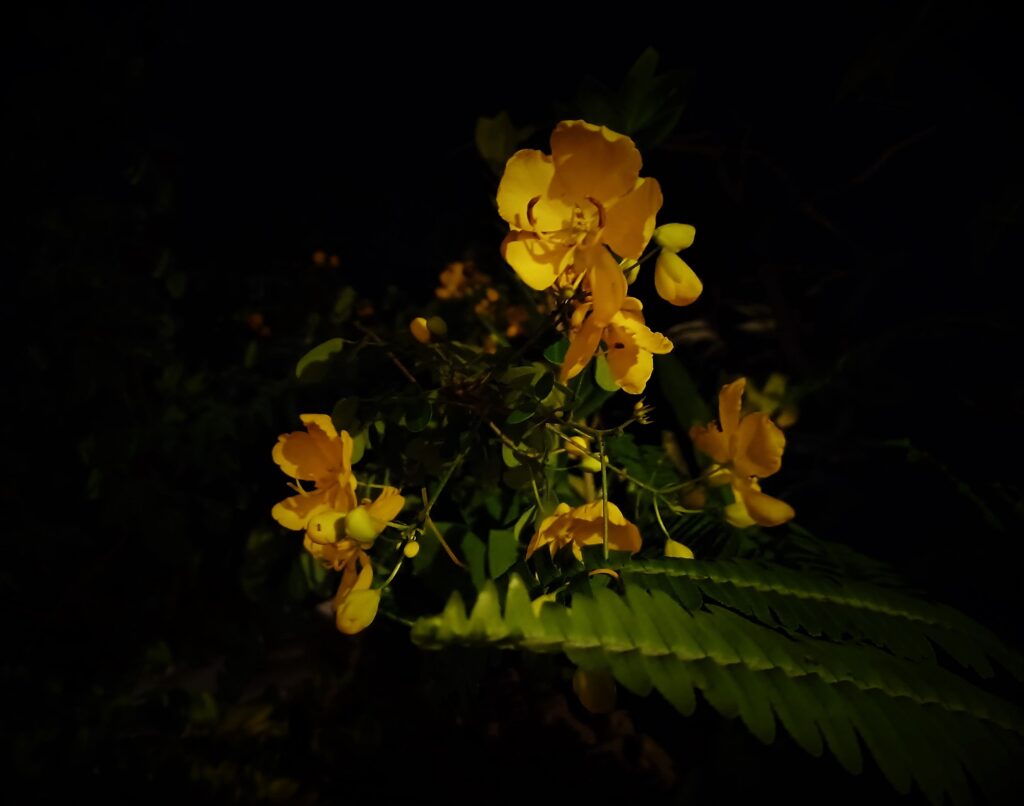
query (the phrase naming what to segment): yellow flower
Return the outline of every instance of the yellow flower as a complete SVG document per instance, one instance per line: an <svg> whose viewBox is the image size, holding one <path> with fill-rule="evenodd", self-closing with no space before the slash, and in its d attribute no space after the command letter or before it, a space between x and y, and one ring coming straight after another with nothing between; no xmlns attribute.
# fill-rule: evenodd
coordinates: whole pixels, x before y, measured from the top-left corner
<svg viewBox="0 0 1024 806"><path fill-rule="evenodd" d="M439 277L440 286L434 291L437 298L445 300L461 299L490 281L489 277L476 269L475 264L471 261L457 261L448 264Z"/></svg>
<svg viewBox="0 0 1024 806"><path fill-rule="evenodd" d="M306 432L294 432L280 436L272 451L273 459L285 473L299 481L313 482L315 488L309 492L297 484L299 494L288 498L273 506L272 515L276 521L286 528L297 531L305 529L310 516L315 510L324 509L347 512L357 505L355 493L356 481L352 473L351 460L353 445L351 436L345 430L338 434L327 414L303 414L300 418L306 427Z"/></svg>
<svg viewBox="0 0 1024 806"><path fill-rule="evenodd" d="M653 332L645 325L640 300L626 296L621 308L603 325L594 313L590 303L579 304L572 317L569 348L564 359L561 371L561 382L565 383L585 368L604 341L607 349L606 356L615 384L631 395L642 393L653 371L653 353L664 354L671 352L673 344L660 333Z"/></svg>
<svg viewBox="0 0 1024 806"><path fill-rule="evenodd" d="M528 546L526 558L547 544L552 557L564 546L571 545L573 553L582 562L582 546L603 544L604 526L601 501L594 501L572 509L567 504L561 503L550 517L545 518ZM641 537L636 526L625 519L618 507L608 501L609 545L611 549L633 553L640 551Z"/></svg>
<svg viewBox="0 0 1024 806"><path fill-rule="evenodd" d="M399 513L404 505L404 499L397 488L385 487L374 503L366 499L346 512L325 506L316 509L308 516L304 545L313 556L335 570L340 570L349 559L353 549L369 548L391 520Z"/></svg>
<svg viewBox="0 0 1024 806"><path fill-rule="evenodd" d="M734 525L742 528L756 523L765 526L779 525L794 517L794 510L786 503L761 492L758 480L770 476L779 470L785 445L785 436L766 414L758 412L741 417L741 402L746 380L742 378L722 387L719 397L719 421L704 427L696 426L690 430L690 436L696 447L724 468L724 472L716 475L729 480L735 497L735 503L726 507L726 518Z"/></svg>
<svg viewBox="0 0 1024 806"><path fill-rule="evenodd" d="M665 554L666 557L686 559L694 559L693 551L689 547L682 543L669 538L666 539Z"/></svg>
<svg viewBox="0 0 1024 806"><path fill-rule="evenodd" d="M594 315L603 326L621 309L628 285L617 258L638 259L651 238L663 195L655 179L638 177L643 160L631 139L606 128L577 120L560 122L551 134L551 155L532 149L519 150L508 161L497 192L498 212L512 229L502 244L502 255L527 285L536 290L572 287L582 281L593 297Z"/></svg>

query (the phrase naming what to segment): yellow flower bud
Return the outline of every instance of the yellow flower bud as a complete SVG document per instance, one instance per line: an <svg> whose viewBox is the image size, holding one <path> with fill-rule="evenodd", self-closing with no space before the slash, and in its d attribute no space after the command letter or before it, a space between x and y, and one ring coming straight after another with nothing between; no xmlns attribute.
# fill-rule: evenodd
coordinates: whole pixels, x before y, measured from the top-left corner
<svg viewBox="0 0 1024 806"><path fill-rule="evenodd" d="M351 591L338 608L336 615L336 626L343 633L351 635L359 632L366 628L375 618L379 605L381 593L379 589L363 589Z"/></svg>
<svg viewBox="0 0 1024 806"><path fill-rule="evenodd" d="M413 541L408 541L403 547L403 553L406 558L411 559L415 558L418 554L420 550L419 542Z"/></svg>
<svg viewBox="0 0 1024 806"><path fill-rule="evenodd" d="M698 487L689 491L682 496L681 501L683 507L694 510L701 509L705 506L707 498L706 490L702 487Z"/></svg>
<svg viewBox="0 0 1024 806"><path fill-rule="evenodd" d="M365 506L360 505L346 515L344 524L346 536L365 544L371 544L384 529L387 525L371 515Z"/></svg>
<svg viewBox="0 0 1024 806"><path fill-rule="evenodd" d="M690 247L694 241L695 233L695 228L691 225L676 223L670 223L659 226L654 230L653 239L657 245L674 253Z"/></svg>
<svg viewBox="0 0 1024 806"><path fill-rule="evenodd" d="M591 671L578 667L572 680L573 688L585 709L594 714L606 714L614 710L617 696L615 680L608 673Z"/></svg>
<svg viewBox="0 0 1024 806"><path fill-rule="evenodd" d="M636 280L638 276L640 268L639 262L637 264L628 269L624 273L626 278L627 284L633 284Z"/></svg>
<svg viewBox="0 0 1024 806"><path fill-rule="evenodd" d="M686 559L694 559L694 555L691 549L684 544L669 538L666 540L665 553L666 557Z"/></svg>
<svg viewBox="0 0 1024 806"><path fill-rule="evenodd" d="M341 538L340 528L345 517L343 513L331 510L326 510L312 516L307 524L306 535L312 542L320 544L334 544Z"/></svg>
<svg viewBox="0 0 1024 806"><path fill-rule="evenodd" d="M655 284L657 292L664 299L675 306L684 306L693 303L701 295L703 288L702 283L690 267L673 252L663 249L657 258L655 270Z"/></svg>
<svg viewBox="0 0 1024 806"><path fill-rule="evenodd" d="M409 327L411 333L416 340L423 344L428 344L431 340L431 333L427 321L424 317L416 317L410 323Z"/></svg>
<svg viewBox="0 0 1024 806"><path fill-rule="evenodd" d="M434 316L427 320L426 321L426 325L430 335L435 336L439 338L443 338L447 336L447 326L445 320L438 316Z"/></svg>

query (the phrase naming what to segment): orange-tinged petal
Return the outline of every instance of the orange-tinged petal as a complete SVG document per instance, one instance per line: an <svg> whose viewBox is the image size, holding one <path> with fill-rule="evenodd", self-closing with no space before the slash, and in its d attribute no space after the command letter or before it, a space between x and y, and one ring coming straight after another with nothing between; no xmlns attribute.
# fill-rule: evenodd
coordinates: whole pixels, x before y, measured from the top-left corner
<svg viewBox="0 0 1024 806"><path fill-rule="evenodd" d="M618 263L603 246L599 245L585 252L586 265L589 269L588 282L592 295L592 317L602 326L607 325L615 314L619 312L626 297L628 286L624 273Z"/></svg>
<svg viewBox="0 0 1024 806"><path fill-rule="evenodd" d="M577 545L597 545L603 543L604 530L603 517L603 501L591 501L571 511L573 522L571 529L573 542ZM619 508L609 500L607 504L609 527L609 547L615 550L634 553L640 550L642 542L638 528L626 519Z"/></svg>
<svg viewBox="0 0 1024 806"><path fill-rule="evenodd" d="M742 402L742 397L746 382L746 378L741 378L722 387L719 396L719 422L722 430L729 440L738 429Z"/></svg>
<svg viewBox="0 0 1024 806"><path fill-rule="evenodd" d="M305 530L309 519L317 508L328 506L326 491L316 490L309 493L292 496L274 505L271 515L279 524L288 529L296 531Z"/></svg>
<svg viewBox="0 0 1024 806"><path fill-rule="evenodd" d="M766 477L775 473L780 469L785 443L785 437L781 429L773 423L767 414L760 412L744 416L737 431L733 464L738 474L745 476Z"/></svg>
<svg viewBox="0 0 1024 806"><path fill-rule="evenodd" d="M689 435L696 448L719 464L725 464L729 459L729 443L726 436L714 422L706 426L695 426L691 428Z"/></svg>
<svg viewBox="0 0 1024 806"><path fill-rule="evenodd" d="M632 140L607 128L578 120L560 122L551 135L551 147L555 170L552 194L578 200L590 198L605 204L630 192L635 186L642 163L641 157Z"/></svg>
<svg viewBox="0 0 1024 806"><path fill-rule="evenodd" d="M701 295L704 286L693 270L678 255L663 249L656 262L655 271L655 284L657 292L664 299L675 306L685 306L693 303Z"/></svg>
<svg viewBox="0 0 1024 806"><path fill-rule="evenodd" d="M620 257L638 259L650 240L655 228L655 218L662 205L663 199L659 184L653 177L639 180L635 188L625 196L607 207L603 239Z"/></svg>
<svg viewBox="0 0 1024 806"><path fill-rule="evenodd" d="M581 372L593 357L599 346L603 329L590 315L583 323L578 330L570 335L570 345L563 360L560 376L560 381L564 383Z"/></svg>
<svg viewBox="0 0 1024 806"><path fill-rule="evenodd" d="M525 149L516 152L508 159L497 192L498 214L512 227L522 230L534 230L529 214L538 199L549 195L549 189L555 170L552 158L539 150ZM566 224L561 224L541 229L557 229Z"/></svg>
<svg viewBox="0 0 1024 806"><path fill-rule="evenodd" d="M329 415L321 414L301 414L300 419L310 433L314 434L319 431L323 436L332 441L338 438L338 434Z"/></svg>
<svg viewBox="0 0 1024 806"><path fill-rule="evenodd" d="M573 250L568 246L554 244L528 232L510 232L503 241L501 249L503 258L508 262L524 282L534 290L544 290L550 287L568 264Z"/></svg>

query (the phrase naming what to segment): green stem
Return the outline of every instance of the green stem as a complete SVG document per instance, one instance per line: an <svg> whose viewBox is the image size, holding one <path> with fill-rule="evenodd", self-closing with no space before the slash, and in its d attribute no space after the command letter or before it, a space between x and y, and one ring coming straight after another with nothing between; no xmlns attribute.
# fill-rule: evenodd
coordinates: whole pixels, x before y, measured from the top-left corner
<svg viewBox="0 0 1024 806"><path fill-rule="evenodd" d="M608 498L607 463L607 459L605 451L603 435L598 435L601 464L602 496L603 536L603 556L606 561L609 555L609 549L608 545L609 539Z"/></svg>

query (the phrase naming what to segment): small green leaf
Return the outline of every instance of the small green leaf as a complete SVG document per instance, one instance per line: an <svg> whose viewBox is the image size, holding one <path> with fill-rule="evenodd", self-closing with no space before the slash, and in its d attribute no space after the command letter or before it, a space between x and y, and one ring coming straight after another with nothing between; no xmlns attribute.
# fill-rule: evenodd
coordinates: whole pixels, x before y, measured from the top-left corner
<svg viewBox="0 0 1024 806"><path fill-rule="evenodd" d="M655 374L662 390L669 403L681 429L686 433L693 425L706 425L712 418L710 410L698 391L690 375L681 361L673 355L665 355L655 357Z"/></svg>
<svg viewBox="0 0 1024 806"><path fill-rule="evenodd" d="M567 338L563 338L546 348L543 354L545 359L551 363L560 367L568 350L569 342Z"/></svg>
<svg viewBox="0 0 1024 806"><path fill-rule="evenodd" d="M490 530L488 540L488 570L490 578L497 578L515 563L518 558L518 544L517 537L513 530Z"/></svg>
<svg viewBox="0 0 1024 806"><path fill-rule="evenodd" d="M342 350L344 342L341 338L333 338L315 347L304 355L296 365L295 373L297 378L304 383L314 383L323 379L329 362Z"/></svg>
<svg viewBox="0 0 1024 806"><path fill-rule="evenodd" d="M347 397L338 400L332 410L331 417L332 423L339 432L347 430L350 434L357 430L360 424L358 419L359 399L355 397Z"/></svg>
<svg viewBox="0 0 1024 806"><path fill-rule="evenodd" d="M616 383L611 371L609 364L605 356L600 355L596 357L594 373L596 383L602 389L609 392L616 392L620 388Z"/></svg>
<svg viewBox="0 0 1024 806"><path fill-rule="evenodd" d="M529 420L534 416L535 412L534 410L528 410L521 408L512 412L508 417L506 422L511 425L515 425Z"/></svg>
<svg viewBox="0 0 1024 806"><path fill-rule="evenodd" d="M418 433L424 430L430 423L433 412L432 406L430 400L424 397L419 397L408 402L405 407L405 412L402 419L402 423L410 432Z"/></svg>

